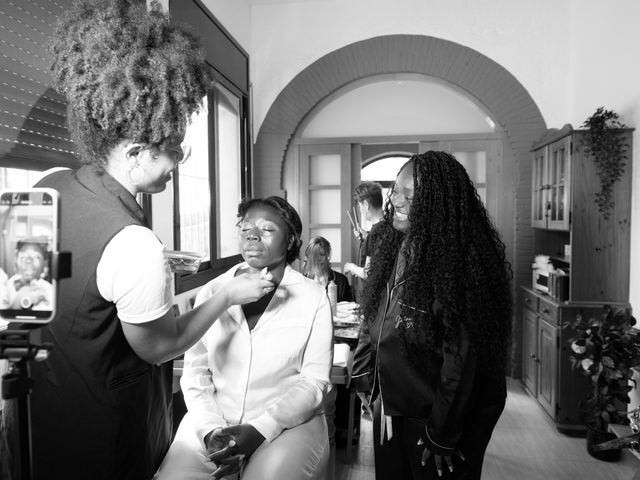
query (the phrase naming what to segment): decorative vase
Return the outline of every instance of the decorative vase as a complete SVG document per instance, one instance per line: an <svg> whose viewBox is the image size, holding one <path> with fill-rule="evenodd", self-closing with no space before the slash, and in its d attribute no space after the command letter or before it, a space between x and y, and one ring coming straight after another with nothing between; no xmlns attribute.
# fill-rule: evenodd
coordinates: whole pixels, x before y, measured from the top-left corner
<svg viewBox="0 0 640 480"><path fill-rule="evenodd" d="M595 428L589 425L587 427L587 437L586 435L587 449L588 453L595 458L603 461L612 462L620 460L622 451L620 449L599 451L594 451L592 446L617 438L615 434Z"/></svg>

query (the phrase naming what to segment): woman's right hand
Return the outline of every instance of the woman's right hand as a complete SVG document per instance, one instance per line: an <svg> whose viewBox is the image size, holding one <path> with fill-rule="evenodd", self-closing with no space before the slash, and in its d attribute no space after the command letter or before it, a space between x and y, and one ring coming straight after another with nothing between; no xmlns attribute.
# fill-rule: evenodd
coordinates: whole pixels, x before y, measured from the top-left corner
<svg viewBox="0 0 640 480"><path fill-rule="evenodd" d="M357 266L354 263L350 262L346 262L343 267L343 272L344 274L348 274L353 272L353 268Z"/></svg>
<svg viewBox="0 0 640 480"><path fill-rule="evenodd" d="M235 277L225 284L222 288L227 299L228 305L240 305L256 301L266 294L272 291L275 287L272 275L265 268L258 273L244 273Z"/></svg>
<svg viewBox="0 0 640 480"><path fill-rule="evenodd" d="M236 446L236 441L231 434L222 434L223 430L219 427L210 432L205 438L205 444L207 448L207 457L210 461L214 462L217 468L212 474L211 478L218 479L241 471L246 455L233 453L228 451Z"/></svg>

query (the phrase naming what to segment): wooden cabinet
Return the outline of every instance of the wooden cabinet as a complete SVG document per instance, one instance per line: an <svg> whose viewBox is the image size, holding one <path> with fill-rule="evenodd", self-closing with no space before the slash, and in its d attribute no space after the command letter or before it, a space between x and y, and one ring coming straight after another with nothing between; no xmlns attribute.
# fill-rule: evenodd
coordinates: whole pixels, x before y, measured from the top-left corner
<svg viewBox="0 0 640 480"><path fill-rule="evenodd" d="M585 315L600 315L603 310L601 305L587 304L578 304L570 305L564 302L558 302L546 295L539 293L528 287L522 287L521 292L524 307L522 311L523 329L523 368L522 381L528 391L539 403L556 425L559 431L566 433L585 430L585 422L580 403L589 393L591 388L589 378L571 369L569 350L570 346L568 341L574 334L571 328L561 328L564 323L573 321L578 313Z"/></svg>
<svg viewBox="0 0 640 480"><path fill-rule="evenodd" d="M523 308L523 361L522 380L526 387L533 395L537 395L538 358L538 318L535 313L527 308Z"/></svg>
<svg viewBox="0 0 640 480"><path fill-rule="evenodd" d="M578 313L589 316L600 316L605 304L628 307L629 289L629 278L632 135L634 129L620 129L619 133L627 145L627 160L623 176L614 186L613 195L614 205L607 220L598 210L594 195L600 191L600 184L593 159L586 155L583 145L587 132L582 130L573 130L569 124L559 130L549 130L532 148L532 218L534 253L548 255L557 267L569 272L568 298L557 300L550 295L539 292L527 285L522 287L522 346L523 358L522 381L526 388L536 399L561 431L583 430L585 423L580 403L588 394L591 387L588 378L571 369L568 340L575 334L570 328L562 328L563 324L574 321ZM565 245L570 245L570 256L565 256Z"/></svg>
<svg viewBox="0 0 640 480"><path fill-rule="evenodd" d="M537 399L542 406L552 418L555 417L557 390L558 352L557 344L559 341L558 328L545 320L539 316L538 323L538 384Z"/></svg>
<svg viewBox="0 0 640 480"><path fill-rule="evenodd" d="M627 145L627 160L622 178L612 186L614 205L607 220L598 210L595 196L600 190L600 184L593 159L585 153L584 143L587 134L586 130L573 130L569 124L561 129L550 129L532 148L532 226L534 230L534 254L546 254L570 272L568 302L627 302L629 294L630 223L631 219L632 141L633 129L620 129L618 133ZM570 256L565 256L565 245L570 246Z"/></svg>

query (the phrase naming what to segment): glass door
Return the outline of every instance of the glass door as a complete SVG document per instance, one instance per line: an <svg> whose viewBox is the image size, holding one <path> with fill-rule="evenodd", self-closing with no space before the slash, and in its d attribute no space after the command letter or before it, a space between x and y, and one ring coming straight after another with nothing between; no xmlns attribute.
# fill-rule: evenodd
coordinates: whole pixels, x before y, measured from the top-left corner
<svg viewBox="0 0 640 480"><path fill-rule="evenodd" d="M558 141L549 145L548 168L548 198L549 216L547 228L555 230L569 230L569 203L570 199L569 194L569 188L571 137L566 137Z"/></svg>
<svg viewBox="0 0 640 480"><path fill-rule="evenodd" d="M547 228L547 197L546 192L547 184L546 177L548 147L545 147L534 152L532 178L533 183L532 188L532 227L537 228Z"/></svg>
<svg viewBox="0 0 640 480"><path fill-rule="evenodd" d="M332 247L331 266L334 270L342 271L342 266L345 261L350 261L351 230L347 212L351 207L351 163L350 146L346 144L323 144L319 145L302 145L300 159L300 214L303 226L303 250L312 237L321 236L328 240Z"/></svg>

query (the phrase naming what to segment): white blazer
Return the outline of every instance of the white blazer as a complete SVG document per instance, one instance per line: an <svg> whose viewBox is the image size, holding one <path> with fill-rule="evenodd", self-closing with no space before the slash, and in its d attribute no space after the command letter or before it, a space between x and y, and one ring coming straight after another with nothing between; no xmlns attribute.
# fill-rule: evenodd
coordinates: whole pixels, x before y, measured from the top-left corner
<svg viewBox="0 0 640 480"><path fill-rule="evenodd" d="M267 308L253 329L249 331L242 309L237 304L224 312L202 338L186 352L181 386L187 407L196 427L196 434L201 441L213 428L244 423L250 423L270 442L285 429L300 425L322 410L322 401L330 385L330 373L333 355L333 328L331 310L325 290L317 283L305 277L287 265L281 282ZM241 263L205 285L197 295L195 304L199 305L214 294L223 283L232 279L237 269L247 265Z"/></svg>

